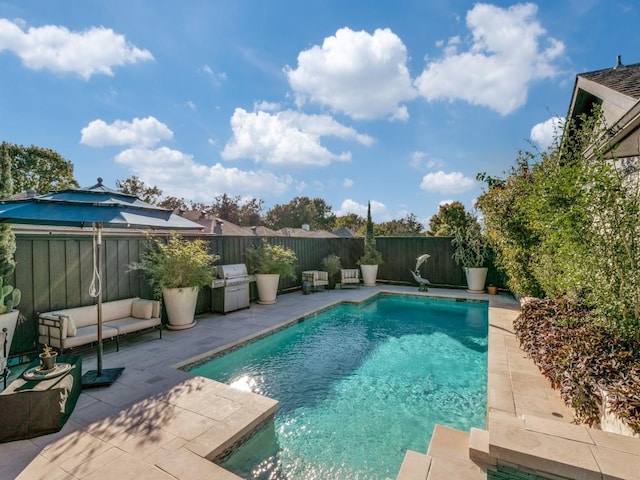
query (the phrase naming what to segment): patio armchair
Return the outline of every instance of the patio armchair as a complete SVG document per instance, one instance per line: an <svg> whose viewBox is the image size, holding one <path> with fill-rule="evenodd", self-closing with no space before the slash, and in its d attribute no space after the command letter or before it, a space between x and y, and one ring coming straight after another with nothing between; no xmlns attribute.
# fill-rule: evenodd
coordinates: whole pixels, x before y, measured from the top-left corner
<svg viewBox="0 0 640 480"><path fill-rule="evenodd" d="M340 288L355 286L360 287L360 276L359 278L360 270L358 269L341 269L341 277Z"/></svg>
<svg viewBox="0 0 640 480"><path fill-rule="evenodd" d="M309 282L313 290L317 289L317 287L322 286L326 288L328 284L328 272L324 271L314 270L307 271L302 271L302 282Z"/></svg>

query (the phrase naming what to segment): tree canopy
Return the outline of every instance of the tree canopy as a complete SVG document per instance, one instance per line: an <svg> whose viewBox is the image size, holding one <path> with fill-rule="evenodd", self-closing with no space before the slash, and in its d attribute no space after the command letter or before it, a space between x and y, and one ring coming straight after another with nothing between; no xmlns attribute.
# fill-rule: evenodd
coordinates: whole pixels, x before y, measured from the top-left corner
<svg viewBox="0 0 640 480"><path fill-rule="evenodd" d="M0 148L4 154L8 154L11 164L11 174L12 192L17 193L33 189L39 194L43 194L53 190L72 188L80 186L73 176L73 164L53 150L32 145L28 147L3 142Z"/></svg>
<svg viewBox="0 0 640 480"><path fill-rule="evenodd" d="M267 211L265 218L265 222L268 227L276 230L287 227L299 228L304 224L308 224L312 230L332 230L334 226L336 216L332 211L332 207L325 200L318 198L312 199L308 197L296 197L287 204L277 205Z"/></svg>
<svg viewBox="0 0 640 480"><path fill-rule="evenodd" d="M440 205L438 213L431 217L429 224L429 235L436 236L454 236L457 230L464 227L473 221L473 215L467 212L464 205L460 201L455 201L447 204Z"/></svg>
<svg viewBox="0 0 640 480"><path fill-rule="evenodd" d="M135 196L148 203L157 205L162 194L162 190L155 186L147 186L139 177L134 175L124 180L116 180L116 186L119 192Z"/></svg>

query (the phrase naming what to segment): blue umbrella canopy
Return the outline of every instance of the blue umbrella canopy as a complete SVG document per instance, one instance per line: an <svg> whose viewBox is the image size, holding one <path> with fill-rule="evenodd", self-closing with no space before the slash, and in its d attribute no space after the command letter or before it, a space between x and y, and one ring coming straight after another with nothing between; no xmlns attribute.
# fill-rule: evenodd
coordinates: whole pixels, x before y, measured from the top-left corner
<svg viewBox="0 0 640 480"><path fill-rule="evenodd" d="M98 184L88 188L68 189L24 199L0 201L0 223L64 226L89 227L93 225L100 225L105 228L143 228L177 230L202 229L201 225L175 214L170 210L158 207L141 200L136 196L124 194L104 187L102 180L98 178Z"/></svg>
<svg viewBox="0 0 640 480"><path fill-rule="evenodd" d="M0 201L0 223L84 227L91 227L94 235L94 277L90 290L90 295L97 298L98 321L97 330L97 370L87 372L83 377L83 387L111 385L125 368L102 369L103 346L102 337L101 245L101 233L104 228L127 228L177 230L203 230L201 225L174 214L171 210L161 208L143 201L135 196L114 191L102 185L102 179L98 177L98 183L92 187L63 190L23 199Z"/></svg>

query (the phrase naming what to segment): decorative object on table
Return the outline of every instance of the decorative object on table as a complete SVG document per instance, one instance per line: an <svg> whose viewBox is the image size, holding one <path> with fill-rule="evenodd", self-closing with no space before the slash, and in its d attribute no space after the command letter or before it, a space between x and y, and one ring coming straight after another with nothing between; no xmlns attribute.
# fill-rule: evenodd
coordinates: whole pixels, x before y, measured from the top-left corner
<svg viewBox="0 0 640 480"><path fill-rule="evenodd" d="M259 299L257 303L264 304L272 304L276 303L276 299L280 277L296 279L295 270L297 257L294 251L283 246L270 244L267 239L262 239L261 243L246 249L245 254L246 260L251 273L255 275Z"/></svg>
<svg viewBox="0 0 640 480"><path fill-rule="evenodd" d="M462 266L465 272L469 293L483 293L485 289L485 283L488 269L485 265L490 253L488 244L482 232L480 224L477 218L473 217L465 226L457 228L452 243L454 250L453 258L457 264Z"/></svg>
<svg viewBox="0 0 640 480"><path fill-rule="evenodd" d="M42 366L32 367L23 372L22 377L27 380L38 380L36 381L51 379L62 375L66 373L71 369L71 365L68 363L56 363L53 368L46 370L42 369Z"/></svg>
<svg viewBox="0 0 640 480"><path fill-rule="evenodd" d="M370 202L368 202L368 209L366 230L366 234L364 244L364 254L357 262L362 272L363 280L365 286L375 286L377 275L379 265L383 263L382 253L377 250L374 232L374 226L372 220Z"/></svg>
<svg viewBox="0 0 640 480"><path fill-rule="evenodd" d="M336 283L335 276L342 268L341 261L339 256L335 254L331 254L321 259L321 265L324 271L326 271L328 275L328 283L327 288L331 290L335 288Z"/></svg>
<svg viewBox="0 0 640 480"><path fill-rule="evenodd" d="M176 215L170 210L146 203L135 196L114 191L102 185L102 179L98 177L98 183L90 188L67 189L18 200L0 200L0 221L19 224L67 226L84 228L91 226L93 233L93 277L89 294L96 299L98 314L97 369L88 371L81 379L84 387L98 387L112 384L125 368L103 369L102 314L102 228L149 228L171 230L185 229L190 230L203 230L201 225Z"/></svg>
<svg viewBox="0 0 640 480"><path fill-rule="evenodd" d="M416 264L415 268L411 273L415 280L419 285L419 291L428 291L428 285L432 283L427 279L423 278L420 273L420 268L422 264L426 262L430 255L425 253L425 254L419 256L416 260Z"/></svg>
<svg viewBox="0 0 640 480"><path fill-rule="evenodd" d="M40 363L40 367L42 371L49 371L54 369L56 364L56 360L58 353L51 347L47 345L44 345L43 352L39 354Z"/></svg>
<svg viewBox="0 0 640 480"><path fill-rule="evenodd" d="M155 295L164 298L169 323L167 327L171 330L181 330L193 327L197 323L194 319L199 288L211 285L215 276L215 268L212 264L221 257L210 252L207 244L203 239L187 240L172 231L166 242L162 239L149 239L148 246L139 261L130 265L130 270L141 270L153 286Z"/></svg>

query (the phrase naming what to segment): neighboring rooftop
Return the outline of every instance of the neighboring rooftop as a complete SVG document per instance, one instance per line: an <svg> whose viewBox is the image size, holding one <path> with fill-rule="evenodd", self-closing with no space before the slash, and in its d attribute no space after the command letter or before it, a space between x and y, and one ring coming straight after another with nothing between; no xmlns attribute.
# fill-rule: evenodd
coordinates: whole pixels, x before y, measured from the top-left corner
<svg viewBox="0 0 640 480"><path fill-rule="evenodd" d="M615 67L595 71L578 74L578 77L582 77L616 91L622 94L635 99L640 99L640 63L625 65L621 63L621 58Z"/></svg>

